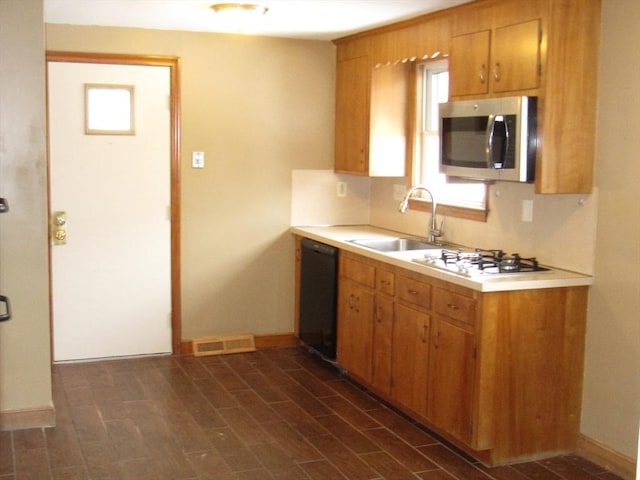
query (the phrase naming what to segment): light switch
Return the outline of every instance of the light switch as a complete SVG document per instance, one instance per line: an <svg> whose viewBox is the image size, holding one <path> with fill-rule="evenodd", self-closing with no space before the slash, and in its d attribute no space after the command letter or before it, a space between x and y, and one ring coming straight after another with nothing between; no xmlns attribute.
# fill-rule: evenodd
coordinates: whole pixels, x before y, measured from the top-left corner
<svg viewBox="0 0 640 480"><path fill-rule="evenodd" d="M192 151L192 168L200 168L200 169L204 168L204 163L205 157L204 152L198 152L194 151L193 153Z"/></svg>

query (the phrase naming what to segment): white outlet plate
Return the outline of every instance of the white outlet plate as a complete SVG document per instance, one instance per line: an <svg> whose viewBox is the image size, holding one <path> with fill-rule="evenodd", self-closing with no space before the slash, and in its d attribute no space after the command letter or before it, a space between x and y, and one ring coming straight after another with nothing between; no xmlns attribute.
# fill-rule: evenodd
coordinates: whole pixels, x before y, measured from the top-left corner
<svg viewBox="0 0 640 480"><path fill-rule="evenodd" d="M532 222L533 220L533 200L523 200L522 203L522 213L521 220L524 222Z"/></svg>
<svg viewBox="0 0 640 480"><path fill-rule="evenodd" d="M345 197L347 194L347 186L346 182L337 182L337 187L336 185L337 191L337 196L340 197Z"/></svg>

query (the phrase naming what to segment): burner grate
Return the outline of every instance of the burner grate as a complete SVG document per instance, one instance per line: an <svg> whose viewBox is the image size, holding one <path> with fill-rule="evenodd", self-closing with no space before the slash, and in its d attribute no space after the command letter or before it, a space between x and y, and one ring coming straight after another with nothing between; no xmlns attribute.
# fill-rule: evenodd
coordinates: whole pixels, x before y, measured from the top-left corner
<svg viewBox="0 0 640 480"><path fill-rule="evenodd" d="M461 271L477 270L488 273L515 273L544 271L549 270L543 267L540 267L536 257L522 257L517 253L508 255L502 250L477 248L471 252L461 250L452 250L444 249L441 253L441 259L445 266L450 267L455 266Z"/></svg>

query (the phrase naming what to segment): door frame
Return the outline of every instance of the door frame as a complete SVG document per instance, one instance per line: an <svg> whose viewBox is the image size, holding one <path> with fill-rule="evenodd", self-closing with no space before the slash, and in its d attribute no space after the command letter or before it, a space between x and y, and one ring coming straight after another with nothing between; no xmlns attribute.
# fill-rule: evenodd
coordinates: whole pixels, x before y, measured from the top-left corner
<svg viewBox="0 0 640 480"><path fill-rule="evenodd" d="M180 114L181 109L180 58L172 56L159 56L53 51L46 51L45 60L47 71L49 62L84 63L147 66L160 66L169 67L170 73L170 175L171 267L171 320L172 354L182 354L181 282L181 167L180 144L181 121ZM50 302L50 325L53 359L53 309L51 251L51 244L49 244L49 280ZM47 145L47 197L49 217L51 213L50 156L48 140ZM49 120L47 107L47 137L49 137Z"/></svg>

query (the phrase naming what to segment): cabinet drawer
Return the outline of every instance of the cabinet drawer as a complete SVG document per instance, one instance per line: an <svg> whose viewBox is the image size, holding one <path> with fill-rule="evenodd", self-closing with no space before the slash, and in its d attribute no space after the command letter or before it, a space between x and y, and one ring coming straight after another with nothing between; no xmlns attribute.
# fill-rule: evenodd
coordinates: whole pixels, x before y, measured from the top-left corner
<svg viewBox="0 0 640 480"><path fill-rule="evenodd" d="M440 314L462 322L474 325L476 306L476 300L468 297L453 293L447 290L440 288L435 288L434 292L433 307L434 311Z"/></svg>
<svg viewBox="0 0 640 480"><path fill-rule="evenodd" d="M399 275L397 281L397 296L399 300L427 309L429 309L431 305L431 285L412 278Z"/></svg>
<svg viewBox="0 0 640 480"><path fill-rule="evenodd" d="M351 257L345 256L341 256L340 261L340 275L348 278L356 282L371 288L375 288L375 267L369 264L357 260Z"/></svg>
<svg viewBox="0 0 640 480"><path fill-rule="evenodd" d="M378 268L376 278L376 289L379 291L388 295L393 296L395 291L395 274L390 271Z"/></svg>

